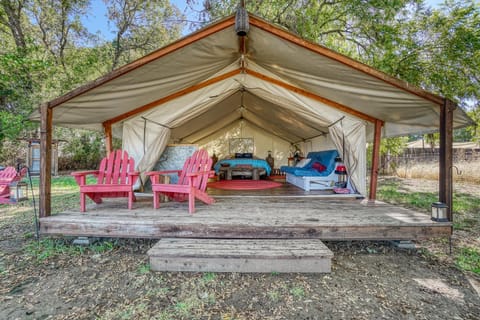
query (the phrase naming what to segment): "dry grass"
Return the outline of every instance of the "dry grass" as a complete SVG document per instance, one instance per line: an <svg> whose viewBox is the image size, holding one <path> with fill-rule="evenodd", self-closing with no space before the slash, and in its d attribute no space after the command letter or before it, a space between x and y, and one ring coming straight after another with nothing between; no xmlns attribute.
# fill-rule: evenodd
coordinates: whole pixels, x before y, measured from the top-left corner
<svg viewBox="0 0 480 320"><path fill-rule="evenodd" d="M415 179L419 179L438 180L439 172L439 162L411 162L411 163L399 165L396 169L396 173L400 178ZM455 182L460 182L476 184L480 184L480 162L467 162L463 161L454 163L453 176Z"/></svg>

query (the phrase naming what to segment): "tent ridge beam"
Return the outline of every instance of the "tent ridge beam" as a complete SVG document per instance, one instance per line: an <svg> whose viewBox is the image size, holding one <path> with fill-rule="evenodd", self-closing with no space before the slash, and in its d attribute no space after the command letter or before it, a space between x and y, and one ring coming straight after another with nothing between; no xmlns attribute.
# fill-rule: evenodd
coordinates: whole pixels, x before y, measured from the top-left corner
<svg viewBox="0 0 480 320"><path fill-rule="evenodd" d="M184 95L195 91L208 86L226 79L241 73L241 69L236 69L234 70L189 87L173 93L169 95L156 100L135 109L118 116L114 118L108 120L103 123L104 126L108 124L113 124L119 122L135 115L149 110L160 105Z"/></svg>
<svg viewBox="0 0 480 320"><path fill-rule="evenodd" d="M444 98L438 95L431 93L420 88L409 84L404 81L391 76L381 71L375 69L367 65L327 48L303 39L298 36L274 26L269 23L262 20L257 17L250 15L249 18L250 25L253 25L265 31L273 34L283 39L319 54L334 60L385 82L398 88L432 102L440 106L443 105Z"/></svg>
<svg viewBox="0 0 480 320"><path fill-rule="evenodd" d="M211 135L213 135L230 126L234 123L240 119L238 118L237 118L232 121L228 123L214 131L205 135L201 136L201 137L194 140L190 140L187 138L193 134L189 134L189 135L182 138L180 138L180 141L186 140L191 143L196 143L201 140Z"/></svg>
<svg viewBox="0 0 480 320"><path fill-rule="evenodd" d="M132 71L140 67L164 56L187 46L210 35L234 25L235 21L234 15L221 21L214 25L201 30L153 52L128 64L118 68L78 88L71 91L64 95L50 101L49 106L53 108L89 91L94 89L106 83Z"/></svg>
<svg viewBox="0 0 480 320"><path fill-rule="evenodd" d="M262 120L268 122L269 120L261 116L256 113L251 111L252 110L247 109L247 112L252 114ZM281 139L290 143L291 143L291 140L281 136L275 133L269 132L271 134ZM251 120L247 118L243 118L250 123L251 123L259 128L261 128L259 125ZM289 131L288 133L295 136L299 138L301 138L301 137ZM264 131L265 129L262 128ZM265 130L268 131L270 130Z"/></svg>
<svg viewBox="0 0 480 320"><path fill-rule="evenodd" d="M383 125L383 121L373 117L351 108L347 106L315 94L303 89L294 86L284 82L265 75L261 73L248 69L246 74L248 74L271 83L279 86L294 92L315 100L337 109L341 111L373 123L377 121L381 121Z"/></svg>

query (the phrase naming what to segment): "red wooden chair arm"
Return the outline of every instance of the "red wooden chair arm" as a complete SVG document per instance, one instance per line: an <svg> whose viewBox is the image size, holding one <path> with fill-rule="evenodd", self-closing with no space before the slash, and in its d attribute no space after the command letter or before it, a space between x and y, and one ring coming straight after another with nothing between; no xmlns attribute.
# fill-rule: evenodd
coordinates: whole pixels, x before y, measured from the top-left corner
<svg viewBox="0 0 480 320"><path fill-rule="evenodd" d="M81 176L92 175L97 175L99 174L99 170L87 170L89 171L84 171L72 172L71 175L75 177Z"/></svg>
<svg viewBox="0 0 480 320"><path fill-rule="evenodd" d="M164 171L154 171L146 172L146 175L152 176L155 175L160 175L176 173L179 175L181 174L182 170L166 170Z"/></svg>
<svg viewBox="0 0 480 320"><path fill-rule="evenodd" d="M146 172L146 175L150 176L151 180L152 180L152 184L159 184L159 177L160 175L164 175L176 173L180 176L182 170L165 170L163 171L154 171Z"/></svg>
<svg viewBox="0 0 480 320"><path fill-rule="evenodd" d="M130 184L130 185L134 185L139 177L140 176L140 172L138 171L134 171L132 172L128 172L127 174L129 178Z"/></svg>
<svg viewBox="0 0 480 320"><path fill-rule="evenodd" d="M87 175L91 175L98 176L99 172L99 170L87 170L89 171L84 171L72 172L71 175L74 176L74 177L76 181L79 186L83 186L86 185L86 177Z"/></svg>
<svg viewBox="0 0 480 320"><path fill-rule="evenodd" d="M215 171L214 170L210 170L208 171L202 171L191 173L186 173L186 176L190 177L195 176L204 175L202 174L208 173L210 177L213 177L215 175Z"/></svg>
<svg viewBox="0 0 480 320"><path fill-rule="evenodd" d="M215 171L211 170L207 171L200 171L192 173L186 173L186 177L190 178L189 179L189 186L195 185L194 184L195 179L204 174L208 173L209 175L209 177L213 177L215 173Z"/></svg>

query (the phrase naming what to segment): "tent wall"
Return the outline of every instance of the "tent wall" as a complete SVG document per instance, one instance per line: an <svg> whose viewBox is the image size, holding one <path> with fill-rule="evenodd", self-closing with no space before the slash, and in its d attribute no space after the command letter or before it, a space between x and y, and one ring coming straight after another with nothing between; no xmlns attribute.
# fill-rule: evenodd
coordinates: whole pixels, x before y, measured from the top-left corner
<svg viewBox="0 0 480 320"><path fill-rule="evenodd" d="M305 142L304 144L305 156L308 152L313 151L319 151L336 149L336 147L329 134L326 135L318 137L315 138Z"/></svg>
<svg viewBox="0 0 480 320"><path fill-rule="evenodd" d="M231 156L229 149L229 139L236 138L253 138L255 147L254 156L264 159L268 156L268 150L272 151L272 155L275 159L275 167L278 167L282 165L287 165L290 147L290 143L277 137L258 127L244 120L239 120L224 128L197 142L199 146L207 149L210 155L211 155L215 152L219 159L225 158Z"/></svg>

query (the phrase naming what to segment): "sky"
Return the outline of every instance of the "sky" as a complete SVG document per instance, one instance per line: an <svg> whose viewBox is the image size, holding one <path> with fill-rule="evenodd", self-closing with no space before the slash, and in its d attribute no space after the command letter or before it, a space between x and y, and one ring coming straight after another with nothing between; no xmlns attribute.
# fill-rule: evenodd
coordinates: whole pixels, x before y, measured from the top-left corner
<svg viewBox="0 0 480 320"><path fill-rule="evenodd" d="M91 32L95 34L99 33L99 34L103 39L108 40L112 39L114 35L112 31L113 26L109 27L106 9L104 2L101 0L91 0L91 5L92 9L90 14L81 18L82 21L88 29ZM191 15L191 10L189 10L186 1L176 0L171 0L171 3L175 5L179 8L181 12L187 15L187 17L194 19ZM185 35L190 32L188 30L184 30ZM201 3L200 1L197 2Z"/></svg>
<svg viewBox="0 0 480 320"><path fill-rule="evenodd" d="M102 0L91 0L91 5L92 9L90 14L82 18L82 21L91 33L97 34L105 40L111 40L114 35L112 30L113 26L109 27L108 22L106 15L106 9L105 5ZM195 18L192 14L191 10L187 7L186 1L176 0L171 0L171 3L177 6L183 14L184 13L190 20L195 20ZM444 2L444 0L426 0L425 3L433 7L438 6L439 4ZM186 28L184 30L184 35L187 35L190 31ZM198 3L202 3L199 0ZM201 7L199 5L197 8Z"/></svg>

